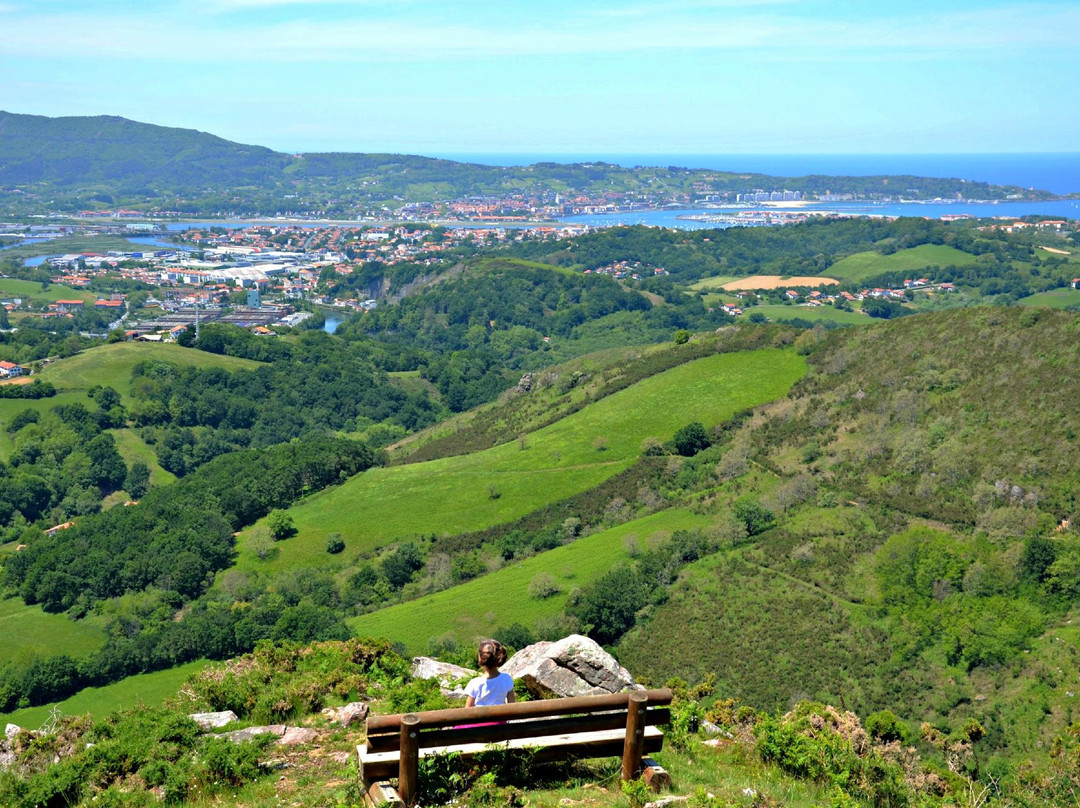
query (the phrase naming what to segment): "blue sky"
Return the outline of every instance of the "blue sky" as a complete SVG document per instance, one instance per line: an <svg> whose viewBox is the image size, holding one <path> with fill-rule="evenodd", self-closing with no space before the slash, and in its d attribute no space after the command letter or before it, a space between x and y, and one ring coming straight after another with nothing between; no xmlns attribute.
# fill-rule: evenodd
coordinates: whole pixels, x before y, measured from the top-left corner
<svg viewBox="0 0 1080 808"><path fill-rule="evenodd" d="M234 140L290 151L389 151L419 153L827 153L1077 151L1080 145L1080 4L1075 0L1042 2L787 0L610 0L467 2L415 0L0 0L0 110L49 115L115 114L146 122L200 129Z"/></svg>

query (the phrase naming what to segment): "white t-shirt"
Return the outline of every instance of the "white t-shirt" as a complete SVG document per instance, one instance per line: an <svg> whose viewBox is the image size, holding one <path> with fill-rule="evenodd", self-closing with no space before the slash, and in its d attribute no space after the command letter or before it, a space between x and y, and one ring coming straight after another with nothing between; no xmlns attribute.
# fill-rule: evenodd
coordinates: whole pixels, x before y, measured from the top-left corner
<svg viewBox="0 0 1080 808"><path fill-rule="evenodd" d="M465 689L466 694L474 699L475 706L493 706L507 703L507 695L513 691L514 685L512 677L505 673L500 673L496 676L491 678L486 675L482 675L470 680Z"/></svg>

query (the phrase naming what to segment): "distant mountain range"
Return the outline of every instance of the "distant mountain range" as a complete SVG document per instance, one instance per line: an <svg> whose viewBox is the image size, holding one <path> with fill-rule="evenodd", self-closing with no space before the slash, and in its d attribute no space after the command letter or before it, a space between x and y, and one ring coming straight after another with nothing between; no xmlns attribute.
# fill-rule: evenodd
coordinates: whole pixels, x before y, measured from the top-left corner
<svg viewBox="0 0 1080 808"><path fill-rule="evenodd" d="M909 177L783 177L675 167L630 168L606 163L538 164L521 167L499 167L408 155L347 153L286 154L263 147L235 143L207 133L136 122L113 116L51 118L0 111L0 177L1 193L49 191L49 202L60 209L95 205L173 206L186 202L189 210L204 205L220 206L242 200L241 207L273 214L277 209L335 211L352 210L367 203L441 201L475 195L582 193L670 201L700 199L706 194L787 188L809 194L831 192L876 196L899 193L908 198L959 196L996 200L1020 193L1027 198L1047 198L1050 193L953 179ZM216 197L229 191L240 196ZM21 207L32 196L19 199Z"/></svg>

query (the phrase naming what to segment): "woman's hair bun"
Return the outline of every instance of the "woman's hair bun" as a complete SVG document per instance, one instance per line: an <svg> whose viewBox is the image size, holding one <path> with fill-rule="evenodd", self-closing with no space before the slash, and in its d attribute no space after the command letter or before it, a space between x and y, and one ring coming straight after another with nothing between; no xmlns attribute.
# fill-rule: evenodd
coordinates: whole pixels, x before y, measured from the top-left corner
<svg viewBox="0 0 1080 808"><path fill-rule="evenodd" d="M507 652L504 646L494 639L487 639L480 642L478 649L478 660L482 667L498 667L504 664L507 658Z"/></svg>

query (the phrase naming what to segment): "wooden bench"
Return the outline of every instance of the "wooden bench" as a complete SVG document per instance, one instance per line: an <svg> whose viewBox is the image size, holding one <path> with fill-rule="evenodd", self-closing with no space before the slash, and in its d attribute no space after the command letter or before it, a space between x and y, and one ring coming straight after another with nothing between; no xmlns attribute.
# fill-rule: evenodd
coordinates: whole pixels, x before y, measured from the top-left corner
<svg viewBox="0 0 1080 808"><path fill-rule="evenodd" d="M536 761L567 760L614 756L622 757L622 778L627 781L641 775L643 757L662 749L663 735L658 726L670 723L671 690L662 689L606 695L542 700L487 707L463 708L382 716L368 716L366 744L358 747L360 776L366 784L371 804L391 803L413 805L417 801L418 758L442 754L455 754L468 758L492 748L533 749ZM397 775L397 793L386 781ZM501 722L485 726L461 726L484 722Z"/></svg>

